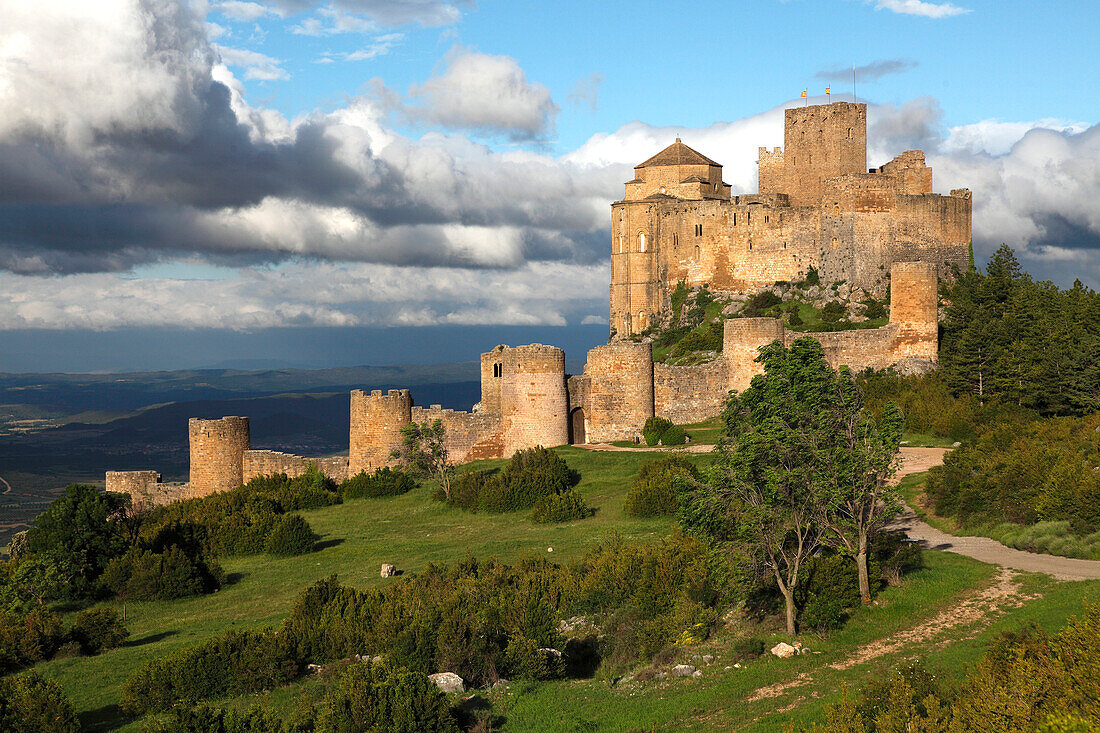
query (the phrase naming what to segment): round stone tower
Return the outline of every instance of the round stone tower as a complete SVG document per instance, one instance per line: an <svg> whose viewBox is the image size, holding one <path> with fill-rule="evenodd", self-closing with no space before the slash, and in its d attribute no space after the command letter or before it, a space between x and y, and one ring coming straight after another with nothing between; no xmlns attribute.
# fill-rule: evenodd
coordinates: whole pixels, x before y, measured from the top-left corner
<svg viewBox="0 0 1100 733"><path fill-rule="evenodd" d="M502 425L505 457L510 457L515 451L539 445L550 447L568 444L568 400L565 373L565 356L561 349L540 344L532 344L503 350L503 378L501 394Z"/></svg>
<svg viewBox="0 0 1100 733"><path fill-rule="evenodd" d="M244 453L250 449L250 426L248 417L230 416L219 419L207 419L191 418L188 423L190 452L190 479L189 492L191 496L204 496L216 492L232 490L243 483L242 464Z"/></svg>
<svg viewBox="0 0 1100 733"><path fill-rule="evenodd" d="M934 362L938 355L938 281L936 264L929 262L894 262L891 268L890 322L898 324L899 330L895 358L916 358Z"/></svg>
<svg viewBox="0 0 1100 733"><path fill-rule="evenodd" d="M362 390L352 390L350 398L349 477L363 471L371 472L392 463L391 452L400 447L403 441L401 430L411 423L412 398L409 389L391 390L385 395L380 389L368 393Z"/></svg>
<svg viewBox="0 0 1100 733"><path fill-rule="evenodd" d="M654 415L654 370L650 343L615 341L594 348L588 352L586 372L590 379L590 386L584 409L586 441L590 443L632 439L641 433L646 420Z"/></svg>
<svg viewBox="0 0 1100 733"><path fill-rule="evenodd" d="M739 392L744 391L750 384L753 376L763 372L763 365L756 362L760 348L776 340L784 341L785 331L782 321L772 318L735 318L725 321L723 343L723 356L727 364L730 389Z"/></svg>

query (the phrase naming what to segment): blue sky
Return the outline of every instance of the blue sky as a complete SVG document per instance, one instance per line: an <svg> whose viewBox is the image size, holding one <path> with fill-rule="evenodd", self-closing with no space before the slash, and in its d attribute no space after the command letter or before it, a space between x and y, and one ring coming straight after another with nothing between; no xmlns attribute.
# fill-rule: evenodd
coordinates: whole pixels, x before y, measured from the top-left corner
<svg viewBox="0 0 1100 733"><path fill-rule="evenodd" d="M607 324L608 208L637 164L679 137L722 164L735 193L756 191L756 147L782 145L782 113L806 87L815 103L829 85L835 100L850 98L854 64L859 98L869 105L869 165L879 165L906 148L926 151L938 192L966 186L974 191L974 242L979 261L1006 241L1036 277L1100 288L1100 71L1100 3L973 0L756 0L681 3L422 0L55 0L45 4L0 0L0 333L32 344L36 334L50 334L50 368L78 369L89 333L111 343L111 368L150 361L137 335L159 330L215 363L234 359L212 334L240 334L277 351L283 334L313 329L337 342L349 328L384 334L368 360L379 364L406 344L426 342L416 329L552 329ZM441 343L417 360L449 360L454 345Z"/></svg>

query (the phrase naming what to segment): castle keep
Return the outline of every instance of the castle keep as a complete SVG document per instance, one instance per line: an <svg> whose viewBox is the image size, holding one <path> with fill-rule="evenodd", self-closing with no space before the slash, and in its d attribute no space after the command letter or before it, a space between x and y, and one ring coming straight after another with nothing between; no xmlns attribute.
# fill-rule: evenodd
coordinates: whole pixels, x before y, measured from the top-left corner
<svg viewBox="0 0 1100 733"><path fill-rule="evenodd" d="M884 293L892 263L908 261L934 262L940 276L948 276L952 265L966 267L971 236L971 197L969 189L953 190L948 197L932 193L932 174L921 151L906 151L878 168L868 170L866 157L866 104L841 102L785 109L784 148L758 148L759 193L731 196L730 186L722 181L722 166L677 140L674 144L635 167L635 178L625 184L624 199L612 204L611 241L610 327L619 336L641 333L670 308L669 296L679 281L717 291L743 291L802 278L814 266L824 282L844 281L876 294Z"/></svg>
<svg viewBox="0 0 1100 733"><path fill-rule="evenodd" d="M402 444L402 429L411 423L443 422L449 458L456 463L509 456L524 448L638 439L647 418L658 416L683 425L718 415L731 391L743 391L763 366L755 362L761 347L777 340L787 345L803 335L819 340L832 367L925 369L933 367L938 353L938 278L967 263L971 212L970 191L960 189L945 197L933 194L931 174L920 151L907 151L880 168L866 172L866 105L836 103L785 111L785 150L759 150L760 194L732 197L719 165L678 141L637 167L623 200L612 204L611 323L614 339L589 351L582 375L566 375L564 351L550 345L497 346L480 356L481 399L471 412L416 405L410 390L351 391L348 455L312 458L252 448L248 417L189 420L190 482L164 485L157 471L106 472L106 489L129 493L137 506L150 506L231 489L257 476L281 473L298 477L311 463L335 481L393 464L392 452ZM890 321L881 328L803 334L789 331L775 318L730 318L724 322L722 353L710 362L685 367L654 362L650 343L621 338L644 330L670 307L669 294L678 282L719 290L746 291L801 277L814 266L825 282L843 280L875 293L890 287Z"/></svg>

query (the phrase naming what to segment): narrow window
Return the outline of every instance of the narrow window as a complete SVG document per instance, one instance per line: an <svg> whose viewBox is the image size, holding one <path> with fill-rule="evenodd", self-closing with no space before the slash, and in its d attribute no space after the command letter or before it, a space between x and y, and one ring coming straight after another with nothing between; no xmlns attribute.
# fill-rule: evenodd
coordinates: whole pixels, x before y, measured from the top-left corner
<svg viewBox="0 0 1100 733"><path fill-rule="evenodd" d="M847 127L847 138L852 140L853 136L853 130L850 126L848 129Z"/></svg>
<svg viewBox="0 0 1100 733"><path fill-rule="evenodd" d="M678 234L674 233L673 237L673 241L674 247L678 247Z"/></svg>
<svg viewBox="0 0 1100 733"><path fill-rule="evenodd" d="M619 251L621 254L624 250L624 239L622 235L620 235L619 238Z"/></svg>
<svg viewBox="0 0 1100 733"><path fill-rule="evenodd" d="M737 224L737 215L736 211L733 215L733 225L736 226Z"/></svg>
<svg viewBox="0 0 1100 733"><path fill-rule="evenodd" d="M695 247L695 261L699 261L701 257L701 250L698 244Z"/></svg>
<svg viewBox="0 0 1100 733"><path fill-rule="evenodd" d="M493 365L493 378L500 378L502 375L502 366L501 362Z"/></svg>
<svg viewBox="0 0 1100 733"><path fill-rule="evenodd" d="M765 214L764 223L768 223L769 221L769 216Z"/></svg>
<svg viewBox="0 0 1100 733"><path fill-rule="evenodd" d="M747 212L747 223L750 223L751 225L751 211Z"/></svg>
<svg viewBox="0 0 1100 733"><path fill-rule="evenodd" d="M646 236L644 232L639 233L639 252L646 252Z"/></svg>
<svg viewBox="0 0 1100 733"><path fill-rule="evenodd" d="M748 244L748 250L751 251L752 249L752 245L751 240Z"/></svg>

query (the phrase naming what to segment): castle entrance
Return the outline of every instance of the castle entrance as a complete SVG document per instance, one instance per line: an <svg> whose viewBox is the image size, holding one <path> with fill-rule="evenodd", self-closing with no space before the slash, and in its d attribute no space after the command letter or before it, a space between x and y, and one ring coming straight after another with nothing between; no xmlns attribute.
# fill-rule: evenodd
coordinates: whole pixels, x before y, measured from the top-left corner
<svg viewBox="0 0 1100 733"><path fill-rule="evenodd" d="M586 443L584 416L583 408L577 408L570 412L569 429L569 443L575 445Z"/></svg>

